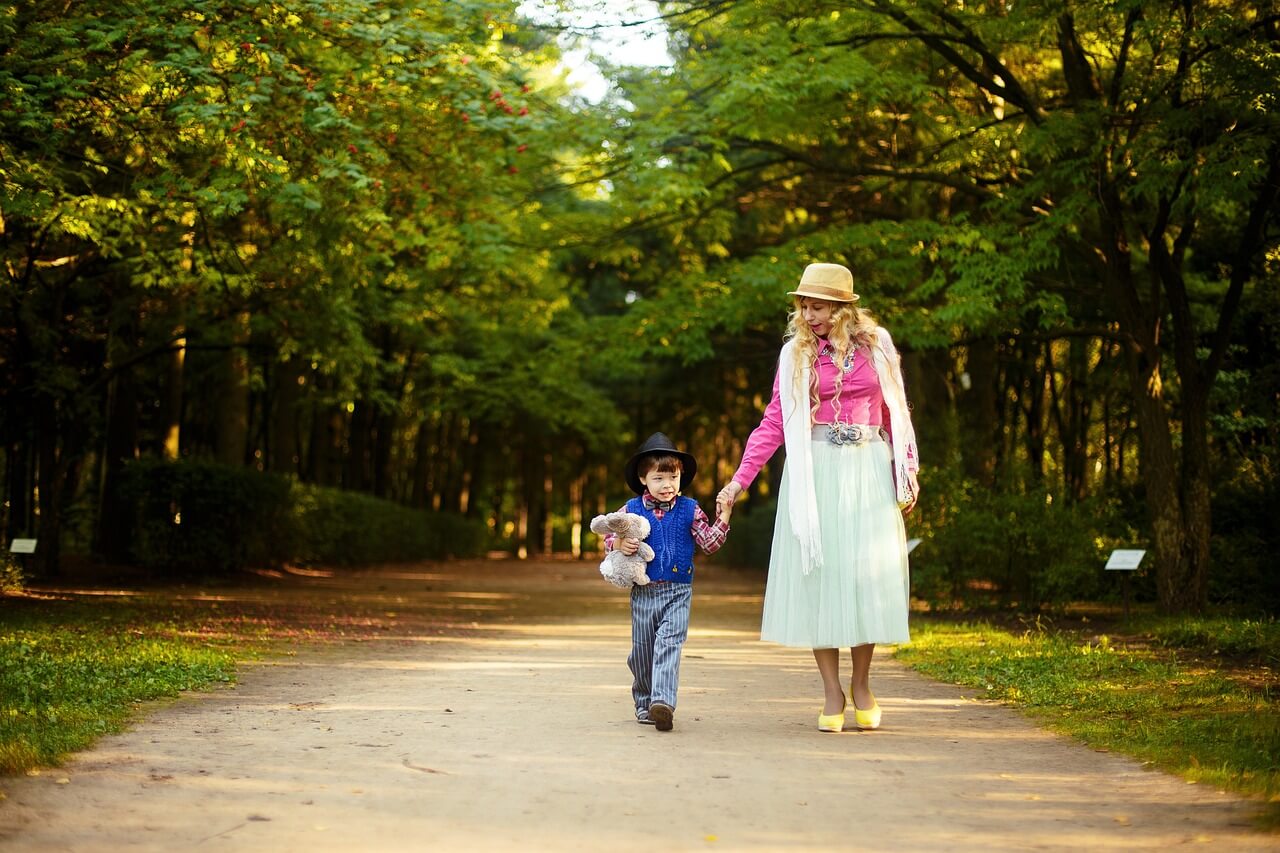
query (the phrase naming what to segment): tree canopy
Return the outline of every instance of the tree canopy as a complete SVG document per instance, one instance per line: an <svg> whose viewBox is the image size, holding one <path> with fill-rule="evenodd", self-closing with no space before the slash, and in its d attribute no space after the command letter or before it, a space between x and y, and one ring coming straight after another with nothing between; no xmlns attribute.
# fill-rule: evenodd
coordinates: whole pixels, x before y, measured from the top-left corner
<svg viewBox="0 0 1280 853"><path fill-rule="evenodd" d="M1045 506L1077 563L1110 541L1151 546L1151 594L1173 611L1234 597L1215 578L1280 602L1262 575L1266 518L1214 510L1275 496L1277 305L1280 17L1273 3L794 3L766 0L658 3L673 62L655 67L609 66L611 95L593 104L567 87L558 36L575 29L572 3L561 25L526 18L514 1L88 2L73 4L14 3L0 12L0 241L7 297L0 306L5 532L40 535L45 571L57 570L61 546L109 560L129 559L129 506L116 495L124 466L136 457L210 458L486 520L496 545L516 551L578 550L583 519L626 495L619 468L630 448L655 428L677 436L704 460L697 493L708 496L731 472L770 386L792 284L807 261L838 261L853 268L862 301L901 344L925 462L922 533L936 542L931 570L952 593L993 583L1010 598L1034 602L1052 582L973 566L960 547L1006 511L1032 520ZM747 505L763 517L778 475L776 462ZM1026 557L1030 540L999 546Z"/></svg>

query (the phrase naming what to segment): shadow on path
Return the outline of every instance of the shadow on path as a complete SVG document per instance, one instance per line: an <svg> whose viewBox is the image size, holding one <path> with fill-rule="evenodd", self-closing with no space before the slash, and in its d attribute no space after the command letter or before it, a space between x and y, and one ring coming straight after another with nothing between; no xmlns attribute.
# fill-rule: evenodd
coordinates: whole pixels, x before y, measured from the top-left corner
<svg viewBox="0 0 1280 853"><path fill-rule="evenodd" d="M339 608L357 605L387 621L367 641L298 649L297 656L244 666L238 687L184 698L150 713L127 733L106 739L59 770L3 783L9 799L0 804L0 848L8 850L739 850L1141 850L1196 843L1229 850L1280 850L1276 839L1249 829L1254 805L1044 733L1009 708L965 699L962 690L928 681L880 654L872 678L886 717L880 732L817 733L820 688L810 653L758 642L762 578L711 567L698 581L674 732L661 733L633 722L629 690L627 596L603 583L592 563L461 562L281 580L274 586L225 592L285 600L304 591Z"/></svg>

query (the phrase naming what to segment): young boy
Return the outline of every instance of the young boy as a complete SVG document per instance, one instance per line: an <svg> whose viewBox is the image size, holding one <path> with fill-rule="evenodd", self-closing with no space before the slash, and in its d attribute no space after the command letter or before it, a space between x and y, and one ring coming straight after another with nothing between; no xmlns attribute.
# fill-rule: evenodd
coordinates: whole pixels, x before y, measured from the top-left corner
<svg viewBox="0 0 1280 853"><path fill-rule="evenodd" d="M656 554L647 567L650 584L631 587L632 644L628 665L633 675L633 697L637 722L655 725L660 732L673 729L681 654L688 630L695 544L709 555L721 547L728 531L733 501L717 502L718 517L713 525L694 500L680 495L681 485L688 486L698 466L693 456L677 449L665 434L658 432L648 438L626 464L626 482L638 496L628 501L622 509L646 517L652 530L646 540ZM631 556L638 549L641 539L605 536L606 551L616 548Z"/></svg>

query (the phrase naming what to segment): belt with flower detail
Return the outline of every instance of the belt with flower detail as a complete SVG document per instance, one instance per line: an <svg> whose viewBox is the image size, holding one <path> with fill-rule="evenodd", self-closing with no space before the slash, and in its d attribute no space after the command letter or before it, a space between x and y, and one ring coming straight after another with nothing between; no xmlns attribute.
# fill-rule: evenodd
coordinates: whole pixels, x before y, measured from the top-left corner
<svg viewBox="0 0 1280 853"><path fill-rule="evenodd" d="M882 427L874 425L838 423L834 424L817 424L812 427L812 441L824 441L839 446L856 446L875 441L886 441L887 437Z"/></svg>

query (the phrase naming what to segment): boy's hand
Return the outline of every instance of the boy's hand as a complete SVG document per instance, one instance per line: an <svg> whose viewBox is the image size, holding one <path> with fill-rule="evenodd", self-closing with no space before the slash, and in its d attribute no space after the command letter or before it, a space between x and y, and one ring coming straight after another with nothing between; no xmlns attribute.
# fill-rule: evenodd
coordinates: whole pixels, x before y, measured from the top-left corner
<svg viewBox="0 0 1280 853"><path fill-rule="evenodd" d="M716 502L718 519L726 523L730 520L735 502L735 500L726 496L719 496Z"/></svg>
<svg viewBox="0 0 1280 853"><path fill-rule="evenodd" d="M621 537L619 540L618 548L625 556L633 556L638 550L640 540L636 538L628 537Z"/></svg>

